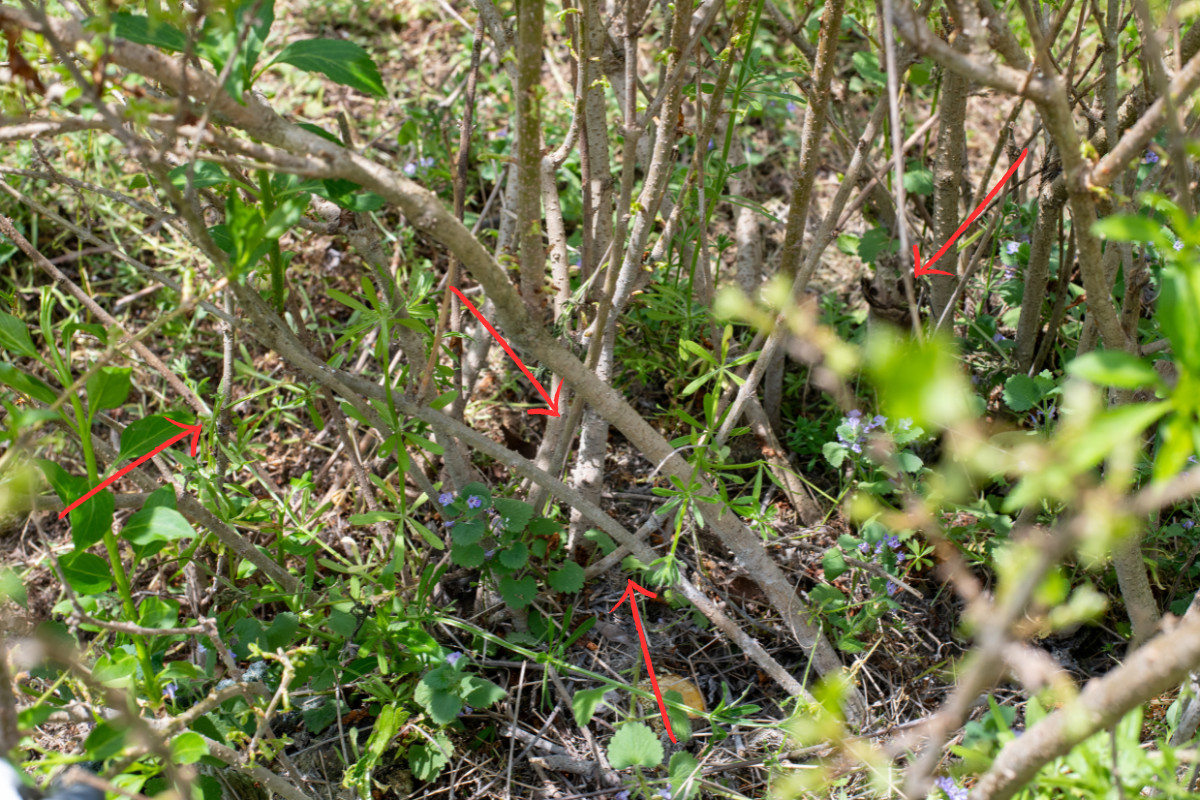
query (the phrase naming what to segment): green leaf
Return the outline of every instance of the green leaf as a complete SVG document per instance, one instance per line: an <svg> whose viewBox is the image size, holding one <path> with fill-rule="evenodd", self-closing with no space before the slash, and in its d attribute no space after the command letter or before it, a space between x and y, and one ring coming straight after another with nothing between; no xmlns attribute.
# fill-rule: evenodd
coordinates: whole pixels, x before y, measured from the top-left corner
<svg viewBox="0 0 1200 800"><path fill-rule="evenodd" d="M88 758L99 761L107 760L120 753L124 749L127 730L123 722L104 720L95 725L83 743L84 751Z"/></svg>
<svg viewBox="0 0 1200 800"><path fill-rule="evenodd" d="M209 754L209 749L204 737L195 732L187 731L177 736L171 740L170 749L172 761L179 764L192 764Z"/></svg>
<svg viewBox="0 0 1200 800"><path fill-rule="evenodd" d="M429 782L435 781L444 768L450 761L453 751L453 745L446 734L439 732L432 736L433 742L424 741L409 748L408 757L413 776L419 780Z"/></svg>
<svg viewBox="0 0 1200 800"><path fill-rule="evenodd" d="M881 70L877 55L867 50L860 50L852 55L852 63L856 71L867 81L881 87L886 86L886 74Z"/></svg>
<svg viewBox="0 0 1200 800"><path fill-rule="evenodd" d="M899 468L903 472L911 474L916 473L925 465L920 457L912 453L906 451L902 451L895 454L895 458Z"/></svg>
<svg viewBox="0 0 1200 800"><path fill-rule="evenodd" d="M88 595L106 591L111 587L113 579L112 569L107 562L95 555L77 550L59 558L59 563L67 582L76 593Z"/></svg>
<svg viewBox="0 0 1200 800"><path fill-rule="evenodd" d="M285 648L291 644L299 627L299 618L294 612L284 612L277 615L268 627L265 633L266 647L272 651L278 648Z"/></svg>
<svg viewBox="0 0 1200 800"><path fill-rule="evenodd" d="M349 519L350 524L363 526L372 525L378 522L387 521L399 520L403 518L402 514L380 510L373 510L364 514L352 515Z"/></svg>
<svg viewBox="0 0 1200 800"><path fill-rule="evenodd" d="M440 725L445 725L455 720L463 705L462 700L455 694L445 690L437 690L422 680L417 686L413 696L415 701L424 708L434 722Z"/></svg>
<svg viewBox="0 0 1200 800"><path fill-rule="evenodd" d="M377 67L369 55L361 46L349 41L330 39L310 39L290 43L271 63L286 63L308 72L318 72L338 83L377 97L385 97L386 93Z"/></svg>
<svg viewBox="0 0 1200 800"><path fill-rule="evenodd" d="M499 583L499 591L506 604L514 610L519 611L529 606L537 595L537 581L531 576L526 576L520 579L515 579L510 576L504 576Z"/></svg>
<svg viewBox="0 0 1200 800"><path fill-rule="evenodd" d="M1168 247L1169 243L1163 233L1161 224L1146 217L1136 215L1121 214L1110 216L1097 221L1092 228L1092 232L1099 237L1115 241L1130 242L1141 242L1155 244L1162 248Z"/></svg>
<svg viewBox="0 0 1200 800"><path fill-rule="evenodd" d="M186 38L184 34L165 21L131 13L121 12L112 15L113 32L116 37L138 44L151 46L174 52L183 52L186 47Z"/></svg>
<svg viewBox="0 0 1200 800"><path fill-rule="evenodd" d="M26 324L16 317L0 311L0 348L12 354L29 357L37 357L38 351L34 346Z"/></svg>
<svg viewBox="0 0 1200 800"><path fill-rule="evenodd" d="M504 529L511 531L523 531L532 518L535 511L530 504L523 501L507 498L496 498L493 502L493 506L500 516Z"/></svg>
<svg viewBox="0 0 1200 800"><path fill-rule="evenodd" d="M121 531L122 537L138 545L145 546L157 543L190 538L197 534L187 520L179 512L167 507L143 508L132 516Z"/></svg>
<svg viewBox="0 0 1200 800"><path fill-rule="evenodd" d="M6 600L14 602L24 608L28 609L28 597L26 588L20 576L12 567L5 566L0 568L0 600Z"/></svg>
<svg viewBox="0 0 1200 800"><path fill-rule="evenodd" d="M94 495L69 513L68 520L71 526L72 538L76 550L82 551L102 540L111 529L115 507L113 493L107 489ZM38 460L37 464L61 501L69 505L84 496L91 488L87 479L70 475L53 461Z"/></svg>
<svg viewBox="0 0 1200 800"><path fill-rule="evenodd" d="M486 526L484 522L480 521L458 521L451 529L452 538L456 545L467 545L474 544L480 541L486 531Z"/></svg>
<svg viewBox="0 0 1200 800"><path fill-rule="evenodd" d="M1173 353L1177 361L1195 374L1200 374L1200 325L1196 325L1196 311L1200 306L1200 270L1183 271L1176 266L1162 269L1161 280L1161 293L1158 301L1156 316L1164 333L1171 342Z"/></svg>
<svg viewBox="0 0 1200 800"><path fill-rule="evenodd" d="M858 244L858 254L860 259L868 263L873 263L881 253L896 251L898 244L892 240L888 232L881 228L875 228L864 233Z"/></svg>
<svg viewBox="0 0 1200 800"><path fill-rule="evenodd" d="M507 696L507 691L498 685L482 677L472 675L466 677L462 682L460 693L467 705L477 708L486 708L498 702Z"/></svg>
<svg viewBox="0 0 1200 800"><path fill-rule="evenodd" d="M609 689L607 686L594 689L577 691L572 698L572 708L577 725L581 728L586 726L593 716L597 707Z"/></svg>
<svg viewBox="0 0 1200 800"><path fill-rule="evenodd" d="M608 755L611 766L615 769L624 769L635 765L651 768L657 767L662 763L664 756L663 748L658 738L648 726L637 721L624 724L609 742Z"/></svg>
<svg viewBox="0 0 1200 800"><path fill-rule="evenodd" d="M151 596L143 600L138 609L138 624L145 628L168 629L176 627L178 622L179 607L177 601L164 599L156 596Z"/></svg>
<svg viewBox="0 0 1200 800"><path fill-rule="evenodd" d="M668 771L671 781L673 800L690 800L698 793L700 786L700 771L701 765L694 755L686 751L679 751L671 756L668 767Z"/></svg>
<svg viewBox="0 0 1200 800"><path fill-rule="evenodd" d="M919 166L911 166L914 162L910 162L910 166L905 172L903 176L904 187L907 192L914 195L928 195L932 193L934 188L933 174L929 169Z"/></svg>
<svg viewBox="0 0 1200 800"><path fill-rule="evenodd" d="M574 561L565 561L560 568L550 572L547 577L548 584L557 591L565 593L577 593L584 587L584 568Z"/></svg>
<svg viewBox="0 0 1200 800"><path fill-rule="evenodd" d="M1068 374L1079 377L1101 386L1114 386L1119 388L1134 389L1145 386L1162 384L1161 378L1152 366L1131 353L1118 350L1102 350L1090 352L1070 362L1066 368Z"/></svg>
<svg viewBox="0 0 1200 800"><path fill-rule="evenodd" d="M164 416L154 415L137 420L127 425L121 434L121 443L118 460L135 459L147 454L166 441L181 432L181 428L168 421ZM179 423L187 420L178 419Z"/></svg>
<svg viewBox="0 0 1200 800"><path fill-rule="evenodd" d="M130 378L131 368L102 367L99 372L91 377L86 383L89 419L102 410L118 408L126 402L131 386Z"/></svg>
<svg viewBox="0 0 1200 800"><path fill-rule="evenodd" d="M522 542L516 542L510 547L499 552L498 557L501 564L510 569L518 569L526 564L528 560L528 548L526 544Z"/></svg>
<svg viewBox="0 0 1200 800"><path fill-rule="evenodd" d="M0 362L0 382L22 393L47 404L53 404L58 396L53 389L43 381L18 369L6 362Z"/></svg>
<svg viewBox="0 0 1200 800"><path fill-rule="evenodd" d="M1003 399L1010 409L1016 412L1023 412L1029 410L1043 397L1038 390L1034 380L1026 375L1013 375L1006 380L1003 392Z"/></svg>
<svg viewBox="0 0 1200 800"><path fill-rule="evenodd" d="M834 469L839 469L847 456L847 448L836 441L825 442L822 448L822 452L825 458Z"/></svg>
<svg viewBox="0 0 1200 800"><path fill-rule="evenodd" d="M199 160L188 164L182 164L168 172L168 177L173 186L180 191L186 191L189 168L191 165L192 186L196 189L200 189L223 185L230 181L229 177L221 167L213 162Z"/></svg>
<svg viewBox="0 0 1200 800"><path fill-rule="evenodd" d="M490 507L492 499L490 491L487 486L479 482L470 482L462 487L459 493L459 502L465 504L468 498L473 497L479 497L483 503L478 510L484 510Z"/></svg>
<svg viewBox="0 0 1200 800"><path fill-rule="evenodd" d="M483 564L486 559L486 554L482 546L476 543L465 545L460 545L456 543L451 548L451 558L454 563L459 566L469 568L474 568Z"/></svg>
<svg viewBox="0 0 1200 800"><path fill-rule="evenodd" d="M828 550L823 557L822 562L826 580L833 581L848 571L848 567L846 563L844 555L839 548L833 547Z"/></svg>

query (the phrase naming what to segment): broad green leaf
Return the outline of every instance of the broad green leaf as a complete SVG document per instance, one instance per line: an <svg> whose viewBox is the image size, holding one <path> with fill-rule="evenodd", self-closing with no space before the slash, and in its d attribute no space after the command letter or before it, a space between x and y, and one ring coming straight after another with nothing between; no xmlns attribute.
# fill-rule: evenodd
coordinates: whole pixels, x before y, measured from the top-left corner
<svg viewBox="0 0 1200 800"><path fill-rule="evenodd" d="M896 251L898 244L892 240L888 232L881 228L874 228L864 233L858 243L858 255L861 260L868 263L873 263L881 253Z"/></svg>
<svg viewBox="0 0 1200 800"><path fill-rule="evenodd" d="M103 367L93 376L86 383L89 419L99 411L118 408L126 402L131 386L131 368Z"/></svg>
<svg viewBox="0 0 1200 800"><path fill-rule="evenodd" d="M150 596L143 600L138 609L138 624L146 628L170 629L176 627L178 622L179 606L175 600L165 600L156 596Z"/></svg>
<svg viewBox="0 0 1200 800"><path fill-rule="evenodd" d="M142 15L123 12L112 14L113 33L117 37L138 44L151 46L174 52L183 52L186 47L186 36L167 22Z"/></svg>
<svg viewBox="0 0 1200 800"><path fill-rule="evenodd" d="M275 616L265 633L266 644L268 649L272 650L289 647L299 629L299 618L294 612L284 612Z"/></svg>
<svg viewBox="0 0 1200 800"><path fill-rule="evenodd" d="M1162 385L1161 379L1153 367L1133 354L1118 350L1091 351L1067 364L1066 370L1069 374L1079 377L1101 386L1114 386L1120 388L1133 389L1151 385Z"/></svg>
<svg viewBox="0 0 1200 800"><path fill-rule="evenodd" d="M1023 412L1032 408L1041 398L1041 394L1037 389L1033 379L1025 375L1012 375L1006 381L1003 396L1005 402L1014 412Z"/></svg>
<svg viewBox="0 0 1200 800"><path fill-rule="evenodd" d="M453 745L449 738L446 734L439 732L432 736L432 742L423 739L420 743L412 745L408 751L408 760L414 777L421 781L430 782L436 780L453 755Z"/></svg>
<svg viewBox="0 0 1200 800"><path fill-rule="evenodd" d="M834 581L848 570L844 555L839 548L833 547L828 550L823 557L822 562L826 580L830 581Z"/></svg>
<svg viewBox="0 0 1200 800"><path fill-rule="evenodd" d="M426 682L422 681L417 685L413 696L414 700L424 708L434 722L439 725L445 725L455 720L463 705L462 700L455 694L447 690L436 690Z"/></svg>
<svg viewBox="0 0 1200 800"><path fill-rule="evenodd" d="M193 764L209 753L208 745L204 738L198 733L188 731L180 734L171 740L170 747L172 762L180 764Z"/></svg>
<svg viewBox="0 0 1200 800"><path fill-rule="evenodd" d="M183 430L169 421L164 416L154 415L137 420L127 425L120 435L121 443L118 460L136 459L150 452ZM187 420L172 417L181 422L187 422Z"/></svg>
<svg viewBox="0 0 1200 800"><path fill-rule="evenodd" d="M73 543L77 551L82 551L102 540L111 529L115 507L115 502L111 491L106 489L93 496L70 512L67 517L71 526ZM85 495L92 488L85 478L72 476L55 463L47 460L38 460L37 464L61 501L69 505Z"/></svg>
<svg viewBox="0 0 1200 800"><path fill-rule="evenodd" d="M504 529L511 531L522 531L528 525L534 514L534 509L530 504L523 501L507 498L495 498L493 502L493 506L500 516Z"/></svg>
<svg viewBox="0 0 1200 800"><path fill-rule="evenodd" d="M886 76L880 67L878 57L873 53L867 50L861 50L853 54L851 61L856 71L867 81L881 87L886 86Z"/></svg>
<svg viewBox="0 0 1200 800"><path fill-rule="evenodd" d="M121 753L125 746L127 730L126 723L118 720L104 720L96 724L84 741L83 746L84 752L87 758L98 761L103 761L111 758ZM129 662L132 663L132 655Z"/></svg>
<svg viewBox="0 0 1200 800"><path fill-rule="evenodd" d="M183 164L169 171L168 177L173 186L180 191L186 190L189 171L191 165L192 186L196 189L200 189L223 185L229 182L229 177L220 166L212 162L200 160L187 164Z"/></svg>
<svg viewBox="0 0 1200 800"><path fill-rule="evenodd" d="M486 559L486 554L483 548L477 543L464 545L454 544L451 548L451 559L456 565L469 568L474 568L483 564Z"/></svg>
<svg viewBox="0 0 1200 800"><path fill-rule="evenodd" d="M664 756L663 748L658 738L647 725L637 722L629 722L620 727L609 743L608 755L611 766L615 769L624 769L635 765L651 768L657 767L662 763Z"/></svg>
<svg viewBox="0 0 1200 800"><path fill-rule="evenodd" d="M475 708L486 708L498 702L507 696L507 691L498 685L482 677L471 675L465 678L462 682L460 693L467 704Z"/></svg>
<svg viewBox="0 0 1200 800"><path fill-rule="evenodd" d="M524 566L528 560L529 550L527 545L523 542L516 542L508 548L500 551L498 557L501 564L510 569L514 570Z"/></svg>
<svg viewBox="0 0 1200 800"><path fill-rule="evenodd" d="M196 535L195 531L187 520L178 511L164 507L145 508L131 516L121 532L122 537L138 545L145 546L156 543L190 538Z"/></svg>
<svg viewBox="0 0 1200 800"><path fill-rule="evenodd" d="M67 581L77 594L96 594L106 591L111 587L113 579L112 569L106 561L91 553L76 551L60 557L59 562Z"/></svg>
<svg viewBox="0 0 1200 800"><path fill-rule="evenodd" d="M672 755L669 761L668 770L671 781L673 800L690 800L698 793L700 786L700 773L701 765L694 755L686 751L679 751Z"/></svg>
<svg viewBox="0 0 1200 800"><path fill-rule="evenodd" d="M0 349L12 354L29 357L37 357L38 351L34 346L27 327L20 319L4 312L0 312Z"/></svg>
<svg viewBox="0 0 1200 800"><path fill-rule="evenodd" d="M933 173L927 168L918 166L907 169L902 177L906 192L915 195L928 195L932 193L934 188Z"/></svg>
<svg viewBox="0 0 1200 800"><path fill-rule="evenodd" d="M584 584L584 568L574 561L565 561L559 569L553 570L547 575L547 581L550 586L557 591L565 593L575 593L580 591Z"/></svg>
<svg viewBox="0 0 1200 800"><path fill-rule="evenodd" d="M1161 275L1161 293L1158 301L1156 316L1164 332L1172 345L1172 351L1177 361L1188 368L1194 374L1200 374L1200 325L1196 325L1197 311L1200 307L1200 270L1185 271L1177 267L1163 268Z"/></svg>
<svg viewBox="0 0 1200 800"><path fill-rule="evenodd" d="M11 566L0 567L0 600L6 600L14 602L24 608L28 609L28 597L26 588L20 576Z"/></svg>
<svg viewBox="0 0 1200 800"><path fill-rule="evenodd" d="M537 593L537 581L531 576L526 576L520 579L515 579L510 576L504 576L499 583L499 591L506 604L514 610L519 611L529 606L536 597Z"/></svg>
<svg viewBox="0 0 1200 800"><path fill-rule="evenodd" d="M331 201L340 207L353 211L360 212L374 211L382 207L386 202L384 198L370 191L364 191L356 184L346 181L324 180L312 188L312 193ZM349 184L350 188L346 188L343 184Z"/></svg>
<svg viewBox="0 0 1200 800"><path fill-rule="evenodd" d="M1121 214L1110 216L1097 221L1092 228L1092 232L1099 237L1115 241L1130 242L1141 242L1155 244L1161 247L1168 247L1169 243L1162 231L1162 225L1154 220L1138 215Z"/></svg>
<svg viewBox="0 0 1200 800"><path fill-rule="evenodd" d="M593 716L596 708L602 700L604 695L609 691L609 687L601 687L596 689L582 690L575 693L572 699L572 708L576 723L581 728L586 726Z"/></svg>
<svg viewBox="0 0 1200 800"><path fill-rule="evenodd" d="M480 521L457 521L451 529L452 536L454 544L464 546L478 543L482 538L486 531L486 526L484 522Z"/></svg>
<svg viewBox="0 0 1200 800"><path fill-rule="evenodd" d="M311 39L292 42L271 63L286 63L308 72L318 72L338 83L377 97L385 97L386 93L377 67L369 55L361 46L349 41L330 39Z"/></svg>
<svg viewBox="0 0 1200 800"><path fill-rule="evenodd" d="M53 404L58 396L52 388L40 379L19 370L7 362L0 362L0 382L22 393L47 404Z"/></svg>

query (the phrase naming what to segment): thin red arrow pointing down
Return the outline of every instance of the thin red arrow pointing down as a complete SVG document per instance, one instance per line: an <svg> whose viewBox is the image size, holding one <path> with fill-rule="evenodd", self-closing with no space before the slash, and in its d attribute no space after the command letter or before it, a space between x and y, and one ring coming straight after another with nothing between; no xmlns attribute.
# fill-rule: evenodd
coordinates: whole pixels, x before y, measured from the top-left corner
<svg viewBox="0 0 1200 800"><path fill-rule="evenodd" d="M1007 181L1011 178L1027 155L1027 147L981 203L968 217L943 246L939 249L927 263L922 264L919 253L919 245L913 244L914 256L915 276L935 274L952 276L956 273L930 269L930 266L938 260L966 229L984 210Z"/></svg>
<svg viewBox="0 0 1200 800"><path fill-rule="evenodd" d="M668 714L654 671L648 647L648 643L640 616L637 601L637 592L655 600L658 595L645 589L629 578L625 592L609 613L612 613L629 597L634 623L638 633L643 654L652 686L666 730L672 742L676 742L676 738L673 732Z"/></svg>
<svg viewBox="0 0 1200 800"><path fill-rule="evenodd" d="M201 428L201 424L189 425L168 418L164 418L169 422L185 430L173 437L104 480L86 494L66 507L59 515L60 520L71 511L85 502L122 476L168 447L191 434L192 438L190 453L193 458L196 456Z"/></svg>
<svg viewBox="0 0 1200 800"><path fill-rule="evenodd" d="M561 416L558 407L559 396L562 386L561 380L552 399L549 393L540 385L506 341L492 325L464 295L456 287L449 287L472 313L486 328L531 382L549 405L549 409L529 409L528 413L534 415L546 415L556 417Z"/></svg>

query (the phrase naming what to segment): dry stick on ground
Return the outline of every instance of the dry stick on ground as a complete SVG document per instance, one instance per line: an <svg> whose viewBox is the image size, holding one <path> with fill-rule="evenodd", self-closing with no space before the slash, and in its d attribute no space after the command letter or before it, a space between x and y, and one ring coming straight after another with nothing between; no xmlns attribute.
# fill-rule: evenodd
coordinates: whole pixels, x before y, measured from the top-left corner
<svg viewBox="0 0 1200 800"><path fill-rule="evenodd" d="M418 230L431 236L456 254L494 302L496 316L504 332L574 388L602 416L622 431L651 462L662 463L665 472L687 482L693 469L671 446L617 391L588 371L576 357L530 318L518 294L498 264L460 222L428 190L365 158L282 120L258 98L248 95L243 106L220 94L213 104L234 124L266 142L286 150L310 154L311 161L326 163L325 177L343 177L376 192L400 208ZM818 674L842 670L841 661L824 636L804 617L810 613L786 576L770 558L757 535L730 511L706 519L740 564L757 582L802 647L813 653ZM182 65L170 56L140 45L118 40L112 47L113 59L119 66L153 76L169 88L182 86L182 72L188 71L187 85L201 93L212 85L213 78L205 72ZM238 301L252 318L259 316L259 325L282 335L286 328L273 325L252 307L257 295L239 286ZM35 31L42 27L14 8L0 6L0 19ZM49 23L69 45L85 38L81 28L74 22L53 22ZM849 715L858 722L866 710L855 696ZM706 482L697 481L697 494L712 496L714 490ZM221 254L205 251L220 264ZM322 363L320 369L333 372Z"/></svg>

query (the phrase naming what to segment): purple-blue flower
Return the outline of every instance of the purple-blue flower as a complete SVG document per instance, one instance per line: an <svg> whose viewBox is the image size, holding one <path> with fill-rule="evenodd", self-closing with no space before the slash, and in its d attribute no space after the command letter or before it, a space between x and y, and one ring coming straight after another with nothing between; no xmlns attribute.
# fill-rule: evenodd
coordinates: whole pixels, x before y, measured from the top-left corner
<svg viewBox="0 0 1200 800"><path fill-rule="evenodd" d="M485 552L485 560L489 560L494 557L496 551L494 549L490 549Z"/></svg>
<svg viewBox="0 0 1200 800"><path fill-rule="evenodd" d="M1184 246L1183 240L1176 240L1173 245L1173 249L1176 251L1181 251Z"/></svg>
<svg viewBox="0 0 1200 800"><path fill-rule="evenodd" d="M899 423L900 430L907 431L912 427L913 421L911 418L902 418Z"/></svg>
<svg viewBox="0 0 1200 800"><path fill-rule="evenodd" d="M1005 337L1002 333L998 332L993 335L993 341L997 343L1004 341L1007 341L1007 337Z"/></svg>
<svg viewBox="0 0 1200 800"><path fill-rule="evenodd" d="M451 528L455 525L455 521L451 520L452 521L447 521L442 524L446 528Z"/></svg>
<svg viewBox="0 0 1200 800"><path fill-rule="evenodd" d="M453 494L449 492L445 492L440 494L438 498L438 502L444 507L449 505L453 502L454 498Z"/></svg>
<svg viewBox="0 0 1200 800"><path fill-rule="evenodd" d="M1145 155L1143 161L1147 164L1153 164L1157 163L1160 159L1159 155L1152 150L1148 150Z"/></svg>
<svg viewBox="0 0 1200 800"><path fill-rule="evenodd" d="M894 596L899 589L899 585L892 581L888 581L886 589L889 596Z"/></svg>
<svg viewBox="0 0 1200 800"><path fill-rule="evenodd" d="M870 551L870 546L867 542L863 542L858 546L859 551L865 554Z"/></svg>
<svg viewBox="0 0 1200 800"><path fill-rule="evenodd" d="M1014 255L1018 253L1020 245L1017 241L1008 241L1005 246L1005 252L1010 255Z"/></svg>
<svg viewBox="0 0 1200 800"><path fill-rule="evenodd" d="M660 789L657 796L666 800L671 800L673 796L671 790L671 785L668 781L664 789Z"/></svg>
<svg viewBox="0 0 1200 800"><path fill-rule="evenodd" d="M1194 528L1196 524L1194 520L1185 520L1181 523L1181 527L1185 530L1190 530Z"/></svg>
<svg viewBox="0 0 1200 800"><path fill-rule="evenodd" d="M786 105L786 109L788 113L792 114L796 113L798 107L797 107L796 103L789 101Z"/></svg>
<svg viewBox="0 0 1200 800"><path fill-rule="evenodd" d="M953 780L947 777L939 777L936 782L937 787L944 793L949 800L967 800L968 795L968 791L964 788L959 787Z"/></svg>
<svg viewBox="0 0 1200 800"><path fill-rule="evenodd" d="M856 419L856 420L862 416L862 411L855 409L848 412L848 416L852 419Z"/></svg>
<svg viewBox="0 0 1200 800"><path fill-rule="evenodd" d="M170 699L173 704L176 699L176 692L177 688L175 682L169 682L163 688L163 696Z"/></svg>
<svg viewBox="0 0 1200 800"><path fill-rule="evenodd" d="M473 495L467 498L467 504L468 508L475 509L482 507L483 499L478 496Z"/></svg>
<svg viewBox="0 0 1200 800"><path fill-rule="evenodd" d="M631 794L630 790L622 790L613 796L613 800L631 800Z"/></svg>
<svg viewBox="0 0 1200 800"><path fill-rule="evenodd" d="M446 663L452 667L456 665L458 661L464 657L463 653L455 651L447 655L445 659Z"/></svg>

